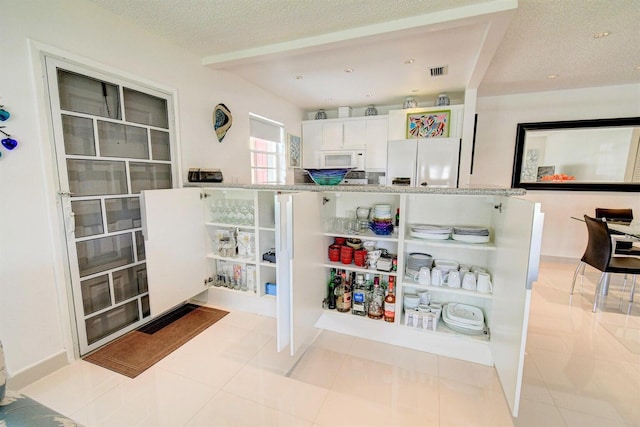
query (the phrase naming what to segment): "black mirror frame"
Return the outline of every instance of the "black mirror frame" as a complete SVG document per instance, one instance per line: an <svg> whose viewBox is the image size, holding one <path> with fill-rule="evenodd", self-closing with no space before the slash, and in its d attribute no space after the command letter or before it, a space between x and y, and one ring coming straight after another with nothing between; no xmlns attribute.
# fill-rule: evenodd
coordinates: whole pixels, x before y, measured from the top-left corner
<svg viewBox="0 0 640 427"><path fill-rule="evenodd" d="M640 117L621 118L548 122L518 123L516 135L514 161L511 188L523 188L529 190L561 190L577 191L636 192L640 191L640 183L592 183L564 182L560 183L544 182L526 183L520 182L522 167L522 158L524 153L526 132L529 130L548 130L578 128L601 127L634 126L640 126Z"/></svg>

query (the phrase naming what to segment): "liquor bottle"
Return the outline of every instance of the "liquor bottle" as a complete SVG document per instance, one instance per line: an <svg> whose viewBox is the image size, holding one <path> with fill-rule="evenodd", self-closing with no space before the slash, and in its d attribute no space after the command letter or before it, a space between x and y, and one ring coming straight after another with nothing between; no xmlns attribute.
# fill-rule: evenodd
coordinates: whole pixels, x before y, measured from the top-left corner
<svg viewBox="0 0 640 427"><path fill-rule="evenodd" d="M398 227L399 225L400 216L399 212L399 208L398 207L395 216L395 227Z"/></svg>
<svg viewBox="0 0 640 427"><path fill-rule="evenodd" d="M380 286L379 280L379 276L374 277L374 282L372 294L370 304L369 302L368 317L377 320L382 319L384 314L383 310L384 298L385 298L384 291Z"/></svg>
<svg viewBox="0 0 640 427"><path fill-rule="evenodd" d="M328 308L331 309L336 309L335 288L335 279L336 271L335 269L331 269L331 277L328 286Z"/></svg>
<svg viewBox="0 0 640 427"><path fill-rule="evenodd" d="M340 283L337 288L336 295L337 293L336 307L339 312L350 312L352 303L351 299L352 297L351 285L347 277L346 271L343 269L340 275Z"/></svg>
<svg viewBox="0 0 640 427"><path fill-rule="evenodd" d="M394 322L395 318L395 303L396 299L395 295L394 286L395 277L390 275L389 280L389 284L388 293L384 301L384 320L388 322Z"/></svg>
<svg viewBox="0 0 640 427"><path fill-rule="evenodd" d="M357 315L363 316L367 314L366 307L366 294L365 279L363 274L360 273L356 275L355 281L353 286L352 297L352 314Z"/></svg>

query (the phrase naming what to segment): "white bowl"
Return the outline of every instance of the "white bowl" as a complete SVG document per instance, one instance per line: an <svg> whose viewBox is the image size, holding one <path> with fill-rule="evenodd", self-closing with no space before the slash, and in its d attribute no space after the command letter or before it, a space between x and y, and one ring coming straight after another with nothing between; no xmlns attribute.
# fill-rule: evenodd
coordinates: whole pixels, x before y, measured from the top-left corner
<svg viewBox="0 0 640 427"><path fill-rule="evenodd" d="M403 301L405 309L412 310L417 308L420 303L420 298L418 295L410 294L405 294L403 298Z"/></svg>

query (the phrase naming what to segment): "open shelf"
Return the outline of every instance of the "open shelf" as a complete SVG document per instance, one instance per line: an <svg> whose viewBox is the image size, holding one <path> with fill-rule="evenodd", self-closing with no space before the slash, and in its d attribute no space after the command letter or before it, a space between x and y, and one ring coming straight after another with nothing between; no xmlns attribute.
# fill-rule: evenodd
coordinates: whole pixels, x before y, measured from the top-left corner
<svg viewBox="0 0 640 427"><path fill-rule="evenodd" d="M389 235L378 235L370 231L358 234L337 233L331 232L327 232L323 233L324 236L335 237L353 238L355 239L368 240L385 241L394 242L398 242L398 236L393 234Z"/></svg>
<svg viewBox="0 0 640 427"><path fill-rule="evenodd" d="M405 244L411 244L434 247L457 248L469 249L487 251L495 251L496 247L494 242L482 243L470 243L462 242L454 240L433 240L409 238L405 238L404 241Z"/></svg>
<svg viewBox="0 0 640 427"><path fill-rule="evenodd" d="M341 269L368 274L381 275L397 276L399 272L395 271L391 271L387 272L388 271L375 270L362 267L359 267L354 264L344 264L340 262L334 262L326 261L322 266L329 268Z"/></svg>
<svg viewBox="0 0 640 427"><path fill-rule="evenodd" d="M411 287L422 290L427 290L437 292L441 292L456 295L461 295L470 296L478 298L488 299L492 299L493 295L490 293L482 293L475 291L468 290L460 288L452 288L445 286L439 286L421 285L417 282L408 280L404 280L402 283L402 287Z"/></svg>
<svg viewBox="0 0 640 427"><path fill-rule="evenodd" d="M229 228L248 229L252 230L255 229L255 225L251 224L252 225L242 224L227 223L211 222L206 222L205 225L208 226L214 227Z"/></svg>
<svg viewBox="0 0 640 427"><path fill-rule="evenodd" d="M224 257L213 253L209 253L208 255L207 253L207 258L212 259L228 261L237 263L248 264L257 264L255 257Z"/></svg>

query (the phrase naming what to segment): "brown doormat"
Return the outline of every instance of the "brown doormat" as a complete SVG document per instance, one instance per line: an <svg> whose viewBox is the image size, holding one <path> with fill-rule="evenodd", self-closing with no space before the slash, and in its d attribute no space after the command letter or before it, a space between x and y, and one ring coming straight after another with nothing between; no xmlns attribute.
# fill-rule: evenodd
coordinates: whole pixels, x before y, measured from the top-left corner
<svg viewBox="0 0 640 427"><path fill-rule="evenodd" d="M162 317L150 324L161 324L161 327L150 328L146 326L134 331L130 332L84 357L84 360L129 377L134 378L225 316L229 312L187 303L176 311ZM162 323L167 322L166 318L170 320L164 327ZM151 330L152 333L146 333L142 330Z"/></svg>

